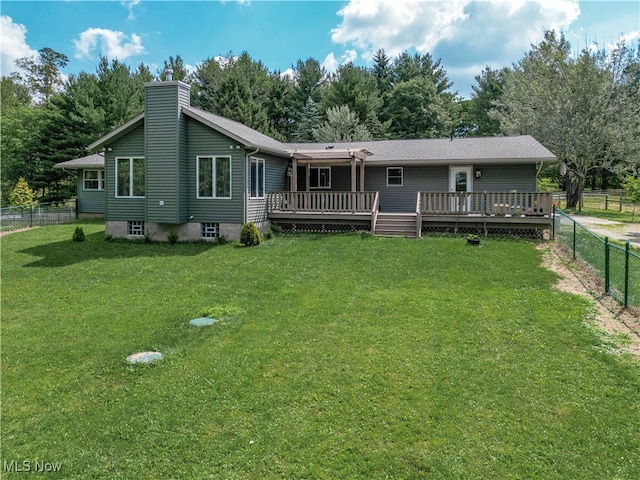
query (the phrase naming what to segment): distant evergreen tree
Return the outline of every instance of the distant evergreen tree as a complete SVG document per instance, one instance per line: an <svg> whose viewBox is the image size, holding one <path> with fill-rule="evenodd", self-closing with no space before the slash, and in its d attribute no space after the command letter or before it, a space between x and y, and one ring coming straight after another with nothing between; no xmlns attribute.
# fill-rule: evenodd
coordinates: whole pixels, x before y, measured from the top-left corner
<svg viewBox="0 0 640 480"><path fill-rule="evenodd" d="M392 62L391 58L387 56L383 49L379 49L373 56L373 61L372 72L376 79L379 92L383 96L391 90L393 85L393 73L391 68Z"/></svg>
<svg viewBox="0 0 640 480"><path fill-rule="evenodd" d="M489 110L497 108L495 102L502 96L505 83L505 76L509 73L507 68L493 70L493 69L486 67L480 75L475 76L476 85L472 86L472 90L471 99L466 102L464 120L469 129L469 134L473 136L491 136L500 134L500 122L495 118L489 117Z"/></svg>
<svg viewBox="0 0 640 480"><path fill-rule="evenodd" d="M269 125L269 130L274 138L283 141L291 141L294 135L295 123L295 110L294 101L295 87L291 78L276 72L270 75L269 89L265 106Z"/></svg>
<svg viewBox="0 0 640 480"><path fill-rule="evenodd" d="M311 97L309 97L306 103L299 121L297 122L296 129L293 136L293 141L298 142L313 142L315 138L313 131L321 125L322 121L322 116L318 110L315 103Z"/></svg>

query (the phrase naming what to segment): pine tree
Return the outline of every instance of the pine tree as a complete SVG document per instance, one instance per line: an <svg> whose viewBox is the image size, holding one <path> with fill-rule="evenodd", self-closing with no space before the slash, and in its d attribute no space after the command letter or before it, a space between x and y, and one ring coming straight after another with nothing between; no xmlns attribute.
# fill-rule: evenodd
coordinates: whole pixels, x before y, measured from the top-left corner
<svg viewBox="0 0 640 480"><path fill-rule="evenodd" d="M10 194L9 198L11 206L28 206L33 204L34 200L33 193L25 179L22 177L20 177L16 185Z"/></svg>
<svg viewBox="0 0 640 480"><path fill-rule="evenodd" d="M309 96L301 114L300 119L297 123L296 129L293 136L293 140L297 142L313 142L314 140L313 130L321 125L321 115L317 108L313 99Z"/></svg>

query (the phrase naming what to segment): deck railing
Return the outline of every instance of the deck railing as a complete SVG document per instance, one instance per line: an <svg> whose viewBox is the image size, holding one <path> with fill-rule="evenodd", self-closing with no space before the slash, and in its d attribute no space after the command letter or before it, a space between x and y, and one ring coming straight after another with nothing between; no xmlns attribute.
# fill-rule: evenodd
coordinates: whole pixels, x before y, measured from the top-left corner
<svg viewBox="0 0 640 480"><path fill-rule="evenodd" d="M465 215L548 216L552 214L552 194L536 192L461 192L457 193L441 192L419 192L418 210L420 215Z"/></svg>
<svg viewBox="0 0 640 480"><path fill-rule="evenodd" d="M378 192L357 192L335 191L304 191L302 192L273 192L269 194L269 198L270 212L315 213L371 213L377 205Z"/></svg>

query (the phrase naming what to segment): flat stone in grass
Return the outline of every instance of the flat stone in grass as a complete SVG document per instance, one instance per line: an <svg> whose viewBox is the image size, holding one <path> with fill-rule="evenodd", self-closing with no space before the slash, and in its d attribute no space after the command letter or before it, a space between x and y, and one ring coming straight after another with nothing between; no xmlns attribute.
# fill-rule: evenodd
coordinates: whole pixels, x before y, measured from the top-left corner
<svg viewBox="0 0 640 480"><path fill-rule="evenodd" d="M206 326L211 325L216 322L217 322L217 319L208 317L202 317L190 320L189 324L196 326Z"/></svg>
<svg viewBox="0 0 640 480"><path fill-rule="evenodd" d="M127 356L126 359L130 364L147 363L151 363L157 360L161 360L163 356L162 353L153 351L148 351L144 352L140 352Z"/></svg>

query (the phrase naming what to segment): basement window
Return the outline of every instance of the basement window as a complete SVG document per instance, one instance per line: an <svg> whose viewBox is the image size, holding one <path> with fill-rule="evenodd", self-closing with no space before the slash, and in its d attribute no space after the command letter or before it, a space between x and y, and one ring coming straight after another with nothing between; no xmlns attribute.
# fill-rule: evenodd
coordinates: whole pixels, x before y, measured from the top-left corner
<svg viewBox="0 0 640 480"><path fill-rule="evenodd" d="M219 235L219 223L201 223L201 238L217 238Z"/></svg>
<svg viewBox="0 0 640 480"><path fill-rule="evenodd" d="M143 221L128 221L127 224L127 234L131 236L144 236L145 231L145 225Z"/></svg>

